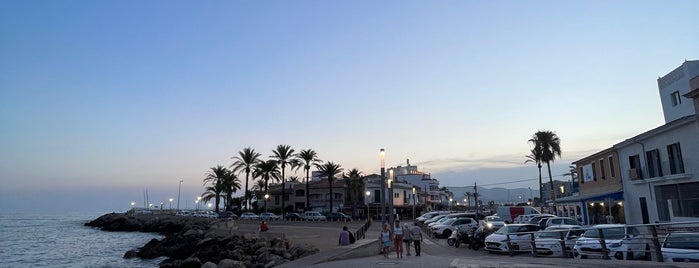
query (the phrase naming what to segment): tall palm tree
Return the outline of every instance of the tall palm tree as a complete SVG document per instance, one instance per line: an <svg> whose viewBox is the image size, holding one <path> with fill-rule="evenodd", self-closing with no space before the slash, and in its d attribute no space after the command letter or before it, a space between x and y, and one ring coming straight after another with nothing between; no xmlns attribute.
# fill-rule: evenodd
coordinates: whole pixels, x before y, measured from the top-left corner
<svg viewBox="0 0 699 268"><path fill-rule="evenodd" d="M317 168L321 175L325 176L328 178L330 198L330 212L332 212L333 206L333 200L332 185L336 175L338 175L342 173L343 169L339 164L336 164L332 162L327 162L323 164L315 164L316 168Z"/></svg>
<svg viewBox="0 0 699 268"><path fill-rule="evenodd" d="M255 164L260 161L259 158L262 155L258 153L253 149L249 147L242 149L242 151L238 152L238 156L233 157L236 161L230 166L233 167L233 172L245 172L246 174L244 198L246 207L249 209L249 194L248 190L249 180L249 176Z"/></svg>
<svg viewBox="0 0 699 268"><path fill-rule="evenodd" d="M308 210L310 202L309 195L309 173L311 166L323 162L317 157L318 155L314 150L310 149L305 149L296 154L295 156L297 160L303 167L306 172L306 202L304 207L304 211Z"/></svg>
<svg viewBox="0 0 699 268"><path fill-rule="evenodd" d="M527 163L531 162L536 164L538 168L539 180L539 199L542 200L543 198L543 193L541 167L542 169L541 158L542 160L540 145L536 143L534 143L534 148L531 149L531 154L524 156L528 159L523 163ZM529 141L532 142L532 140Z"/></svg>
<svg viewBox="0 0 699 268"><path fill-rule="evenodd" d="M242 188L239 179L234 173L234 172L229 170L224 178L223 183L225 189L225 194L226 198L224 200L224 206L227 210L231 210L234 204L233 199L233 194Z"/></svg>
<svg viewBox="0 0 699 268"><path fill-rule="evenodd" d="M348 170L344 176L345 180L346 179L348 191L348 199L346 199L356 205L362 199L363 195L362 193L364 186L364 184L362 176L362 172L355 168Z"/></svg>
<svg viewBox="0 0 699 268"><path fill-rule="evenodd" d="M215 167L211 167L204 180L203 179L204 185L210 182L211 186L206 187L205 191L202 195L203 202L207 202L212 199L215 199L215 210L218 214L221 194L226 191L225 185L225 181L226 177L230 171L224 167L220 165Z"/></svg>
<svg viewBox="0 0 699 268"><path fill-rule="evenodd" d="M556 158L557 155L560 159L561 153L560 139L553 131L544 130L540 130L535 133L530 141L538 145L541 152L541 162L547 164L547 167L549 176L550 188L552 195L552 200L555 206L556 200L555 202L554 186L552 180L552 176L550 166L550 162L553 162Z"/></svg>
<svg viewBox="0 0 699 268"><path fill-rule="evenodd" d="M268 190L269 181L271 180L274 182L280 180L281 174L278 166L276 160L268 160L266 161L260 161L255 165L253 173L253 177L257 178L259 177L263 183L264 187L261 189L267 192Z"/></svg>
<svg viewBox="0 0 699 268"><path fill-rule="evenodd" d="M285 214L286 210L285 203L285 169L287 165L290 165L292 169L297 167L297 161L293 158L295 150L289 145L278 145L276 150L273 150L274 155L270 156L275 159L277 163L281 168L282 174L281 178L282 194L281 201L282 199L282 218L285 219Z"/></svg>

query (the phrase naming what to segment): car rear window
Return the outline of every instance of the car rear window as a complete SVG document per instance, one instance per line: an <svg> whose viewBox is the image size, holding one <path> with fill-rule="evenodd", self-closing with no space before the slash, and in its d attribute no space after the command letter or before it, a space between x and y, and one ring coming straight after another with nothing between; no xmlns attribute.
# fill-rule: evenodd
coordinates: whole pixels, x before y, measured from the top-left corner
<svg viewBox="0 0 699 268"><path fill-rule="evenodd" d="M666 248L689 249L695 249L695 250L699 249L699 233L695 234L671 234L666 240L663 247Z"/></svg>

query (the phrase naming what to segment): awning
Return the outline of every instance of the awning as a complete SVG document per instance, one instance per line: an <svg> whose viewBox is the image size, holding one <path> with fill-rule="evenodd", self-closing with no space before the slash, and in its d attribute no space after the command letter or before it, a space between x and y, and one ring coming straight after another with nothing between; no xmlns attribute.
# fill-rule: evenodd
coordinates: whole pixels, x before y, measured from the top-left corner
<svg viewBox="0 0 699 268"><path fill-rule="evenodd" d="M623 191L616 191L618 192L602 193L593 194L574 196L570 196L562 198L556 200L556 203L560 204L563 203L574 203L587 202L593 200L603 200L609 198L615 200L623 200Z"/></svg>

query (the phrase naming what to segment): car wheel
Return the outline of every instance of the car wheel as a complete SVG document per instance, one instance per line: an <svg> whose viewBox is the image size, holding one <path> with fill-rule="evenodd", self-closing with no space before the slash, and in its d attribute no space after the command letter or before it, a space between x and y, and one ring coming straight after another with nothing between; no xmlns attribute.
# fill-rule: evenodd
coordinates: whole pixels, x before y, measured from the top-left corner
<svg viewBox="0 0 699 268"><path fill-rule="evenodd" d="M455 244L455 242L456 240L452 238L450 238L447 240L447 244L450 246L454 246Z"/></svg>
<svg viewBox="0 0 699 268"><path fill-rule="evenodd" d="M461 247L460 246L460 242L457 240L456 242L455 240L454 246L457 248Z"/></svg>
<svg viewBox="0 0 699 268"><path fill-rule="evenodd" d="M634 260L635 258L634 259L634 254L633 252L629 250L626 254L626 260Z"/></svg>

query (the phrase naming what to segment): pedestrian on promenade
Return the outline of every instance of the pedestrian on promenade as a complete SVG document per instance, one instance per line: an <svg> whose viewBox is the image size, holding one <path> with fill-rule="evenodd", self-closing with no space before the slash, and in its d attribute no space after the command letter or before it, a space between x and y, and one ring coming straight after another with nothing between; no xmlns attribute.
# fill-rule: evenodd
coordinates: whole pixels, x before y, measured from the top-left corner
<svg viewBox="0 0 699 268"><path fill-rule="evenodd" d="M405 244L405 248L407 253L407 256L411 256L410 250L411 246L412 239L412 235L409 228L407 223L404 223L403 228L403 234L404 232L403 240Z"/></svg>
<svg viewBox="0 0 699 268"><path fill-rule="evenodd" d="M340 231L339 240L339 245L342 246L346 246L350 244L350 234L347 226L343 226L341 233Z"/></svg>
<svg viewBox="0 0 699 268"><path fill-rule="evenodd" d="M422 236L420 227L416 225L413 225L410 229L411 236L413 245L414 245L415 249L415 256L420 256Z"/></svg>
<svg viewBox="0 0 699 268"><path fill-rule="evenodd" d="M390 249L391 241L393 240L393 236L389 228L389 224L384 224L384 227L381 233L380 232L379 241L381 242L382 252L383 253L385 258L388 258L388 254Z"/></svg>
<svg viewBox="0 0 699 268"><path fill-rule="evenodd" d="M403 248L403 239L404 231L402 226L401 226L399 221L395 221L395 224L393 232L394 234L394 245L396 249L397 257L398 258L402 258Z"/></svg>
<svg viewBox="0 0 699 268"><path fill-rule="evenodd" d="M260 225L259 231L261 232L265 232L268 231L268 226L267 226L265 221L262 221Z"/></svg>

